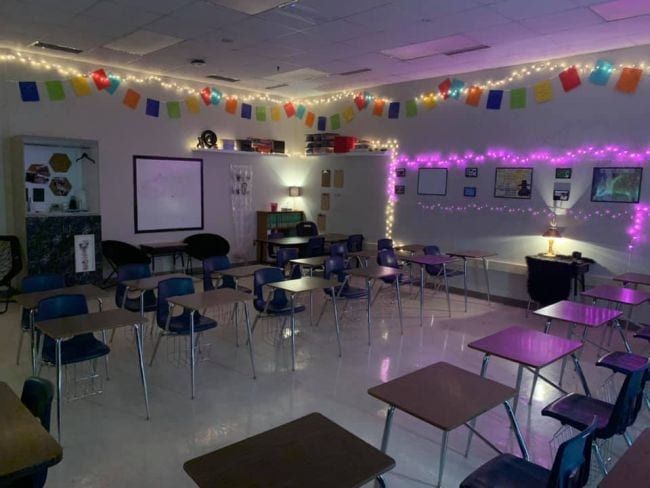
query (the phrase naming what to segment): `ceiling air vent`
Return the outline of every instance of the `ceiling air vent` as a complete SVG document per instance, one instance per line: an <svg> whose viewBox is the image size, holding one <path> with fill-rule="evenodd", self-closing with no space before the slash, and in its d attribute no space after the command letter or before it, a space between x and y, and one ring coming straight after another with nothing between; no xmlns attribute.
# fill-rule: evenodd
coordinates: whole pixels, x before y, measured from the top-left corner
<svg viewBox="0 0 650 488"><path fill-rule="evenodd" d="M464 48L460 49L452 50L444 52L443 54L447 56L453 56L457 55L471 52L485 49L489 48L489 46L480 44L481 45L477 45Z"/></svg>
<svg viewBox="0 0 650 488"><path fill-rule="evenodd" d="M240 80L236 78L234 78L218 75L214 74L216 75L208 75L207 78L208 78L221 81L230 82L230 83L239 82Z"/></svg>
<svg viewBox="0 0 650 488"><path fill-rule="evenodd" d="M266 90L271 90L280 88L287 87L290 85L286 83L282 83L276 85L265 87Z"/></svg>
<svg viewBox="0 0 650 488"><path fill-rule="evenodd" d="M347 76L354 75L371 71L371 69L369 68L361 68L363 69L359 69L345 72L339 73L340 76Z"/></svg>
<svg viewBox="0 0 650 488"><path fill-rule="evenodd" d="M74 54L79 54L83 50L67 46L63 46L51 43L42 42L40 41L36 41L29 46L46 49L63 52Z"/></svg>

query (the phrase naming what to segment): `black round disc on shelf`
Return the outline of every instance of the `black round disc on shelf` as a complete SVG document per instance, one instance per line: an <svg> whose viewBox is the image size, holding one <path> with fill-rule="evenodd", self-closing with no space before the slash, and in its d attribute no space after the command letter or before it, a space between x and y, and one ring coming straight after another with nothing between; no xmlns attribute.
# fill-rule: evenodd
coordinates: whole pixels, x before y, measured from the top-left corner
<svg viewBox="0 0 650 488"><path fill-rule="evenodd" d="M201 134L200 138L202 140L206 147L211 148L216 146L217 142L217 136L214 131L210 130L204 130Z"/></svg>

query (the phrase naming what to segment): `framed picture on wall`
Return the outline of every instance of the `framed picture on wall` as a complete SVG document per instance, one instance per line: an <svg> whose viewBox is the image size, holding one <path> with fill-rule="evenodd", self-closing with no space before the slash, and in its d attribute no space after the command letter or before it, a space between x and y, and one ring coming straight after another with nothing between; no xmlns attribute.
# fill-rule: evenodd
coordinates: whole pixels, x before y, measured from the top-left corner
<svg viewBox="0 0 650 488"><path fill-rule="evenodd" d="M395 173L396 177L401 178L406 177L406 168L400 167L401 168L396 168Z"/></svg>
<svg viewBox="0 0 650 488"><path fill-rule="evenodd" d="M469 167L465 168L465 177L470 178L474 178L478 177L478 168L476 167Z"/></svg>
<svg viewBox="0 0 650 488"><path fill-rule="evenodd" d="M556 168L555 171L555 178L558 179L571 179L572 175L572 168Z"/></svg>
<svg viewBox="0 0 650 488"><path fill-rule="evenodd" d="M447 192L447 168L420 168L418 172L418 180L417 195L436 195L445 196Z"/></svg>
<svg viewBox="0 0 650 488"><path fill-rule="evenodd" d="M638 203L640 198L642 175L642 167L594 167L593 174L591 194L591 201L599 202Z"/></svg>
<svg viewBox="0 0 650 488"><path fill-rule="evenodd" d="M496 168L495 173L495 180L494 197L499 198L530 199L532 194L533 168Z"/></svg>
<svg viewBox="0 0 650 488"><path fill-rule="evenodd" d="M477 193L477 188L475 187L464 187L463 192L463 196L465 197L469 197L471 198L476 197Z"/></svg>
<svg viewBox="0 0 650 488"><path fill-rule="evenodd" d="M394 193L397 195L404 195L405 193L405 185L395 185L394 189Z"/></svg>

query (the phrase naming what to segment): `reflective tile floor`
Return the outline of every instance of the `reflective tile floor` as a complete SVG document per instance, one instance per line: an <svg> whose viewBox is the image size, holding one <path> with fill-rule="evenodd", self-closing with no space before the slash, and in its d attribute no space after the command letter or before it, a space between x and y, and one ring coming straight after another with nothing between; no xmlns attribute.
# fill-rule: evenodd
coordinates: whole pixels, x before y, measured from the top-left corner
<svg viewBox="0 0 650 488"><path fill-rule="evenodd" d="M278 321L261 321L254 335L258 378L252 379L247 347L235 347L235 334L226 310L208 311L221 325L201 338L202 360L197 367L197 398L190 401L189 370L179 350L187 343L164 339L155 363L147 368L152 420L146 421L131 331L118 330L110 356L110 381L104 381L103 394L63 403L63 461L50 471L48 487L194 487L182 469L184 461L317 410L375 446L379 447L387 406L367 395L367 388L438 361L446 361L478 373L483 355L466 347L466 343L515 324L542 331L543 322L536 317L525 318L523 310L472 298L465 314L461 296L452 296L452 318L447 317L445 301L430 290L425 291L425 326L420 328L418 302L414 289L411 297L405 292L404 335L400 335L395 302L389 291L381 294L374 306L373 346L367 347L365 302L349 304L342 321L343 357L338 359L332 313L328 306L319 326L310 325L308 312L299 315L296 372L291 372L290 341L287 334L280 338ZM436 481L441 434L438 430L398 411L395 417L388 453L396 459L396 467L386 477L388 487L432 487ZM554 389L539 382L530 408L525 398L519 405L517 416L534 461L550 467L559 423L540 415L541 409L558 395ZM23 380L30 374L28 349L25 345L19 366L14 365L18 336L18 309L13 304L9 313L0 316L3 339L0 343L0 380L6 381L19 393ZM469 458L462 457L467 433L462 427L451 433L443 486L454 487L475 468L492 457L494 452L475 438ZM518 454L516 442L501 406L480 417L476 426L501 449ZM607 372L593 366L598 353L588 345L582 356L582 364L593 393L611 396L612 385ZM487 376L512 386L515 382L516 365L493 358ZM645 407L631 432L633 437L650 424L650 415ZM570 391L581 391L578 379L572 369L568 368L564 386ZM623 438L616 438L610 449L614 460L624 449ZM523 399L530 391L532 376L525 372L522 387ZM551 378L558 379L560 366L558 362L544 371ZM649 354L647 345L631 339L636 352ZM150 358L153 342L147 331L145 357ZM566 335L566 326L558 323L551 332ZM590 485L595 486L601 476L594 468ZM42 374L54 380L54 369L44 368ZM323 298L315 294L315 318ZM611 348L621 349L620 338L614 337ZM105 303L114 302L109 289Z"/></svg>

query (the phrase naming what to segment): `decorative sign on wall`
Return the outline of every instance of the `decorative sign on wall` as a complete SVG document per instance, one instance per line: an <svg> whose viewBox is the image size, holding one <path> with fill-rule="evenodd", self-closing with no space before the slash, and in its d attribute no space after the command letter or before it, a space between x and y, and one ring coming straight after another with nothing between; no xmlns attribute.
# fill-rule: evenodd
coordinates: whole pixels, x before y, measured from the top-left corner
<svg viewBox="0 0 650 488"><path fill-rule="evenodd" d="M253 209L252 204L253 178L253 168L249 165L230 165L231 183L231 201L235 234L232 253L237 258L247 258L247 247L246 243L250 241L254 232L253 227Z"/></svg>
<svg viewBox="0 0 650 488"><path fill-rule="evenodd" d="M476 167L469 167L465 168L465 177L470 178L474 178L478 177L478 168Z"/></svg>
<svg viewBox="0 0 650 488"><path fill-rule="evenodd" d="M402 167L395 169L395 176L398 178L402 178L406 177L406 168Z"/></svg>
<svg viewBox="0 0 650 488"><path fill-rule="evenodd" d="M405 193L405 185L395 185L394 188L394 193L397 195L404 195Z"/></svg>
<svg viewBox="0 0 650 488"><path fill-rule="evenodd" d="M340 169L338 169L334 171L334 179L333 186L336 188L343 188L344 186L344 170Z"/></svg>
<svg viewBox="0 0 650 488"><path fill-rule="evenodd" d="M476 197L477 193L477 188L475 187L464 187L463 192L463 196L472 198Z"/></svg>
<svg viewBox="0 0 650 488"><path fill-rule="evenodd" d="M572 168L556 168L555 171L555 178L558 179L571 179L572 175Z"/></svg>
<svg viewBox="0 0 650 488"><path fill-rule="evenodd" d="M75 273L82 273L95 271L96 267L95 258L95 247L94 243L95 237L93 234L74 235Z"/></svg>
<svg viewBox="0 0 650 488"><path fill-rule="evenodd" d="M331 187L331 171L329 170L322 170L321 175L321 186L324 187Z"/></svg>
<svg viewBox="0 0 650 488"><path fill-rule="evenodd" d="M591 197L591 201L598 202L609 202L638 203L640 199L641 184L642 176L642 168L638 167L597 167L593 169L593 175Z"/></svg>
<svg viewBox="0 0 650 488"><path fill-rule="evenodd" d="M328 193L322 193L321 196L321 200L320 209L324 211L328 211L330 208L330 194Z"/></svg>
<svg viewBox="0 0 650 488"><path fill-rule="evenodd" d="M571 184L564 182L554 182L553 199L555 201L567 201L569 200Z"/></svg>
<svg viewBox="0 0 650 488"><path fill-rule="evenodd" d="M496 168L495 173L495 180L494 197L499 198L531 199L532 189L533 168Z"/></svg>

